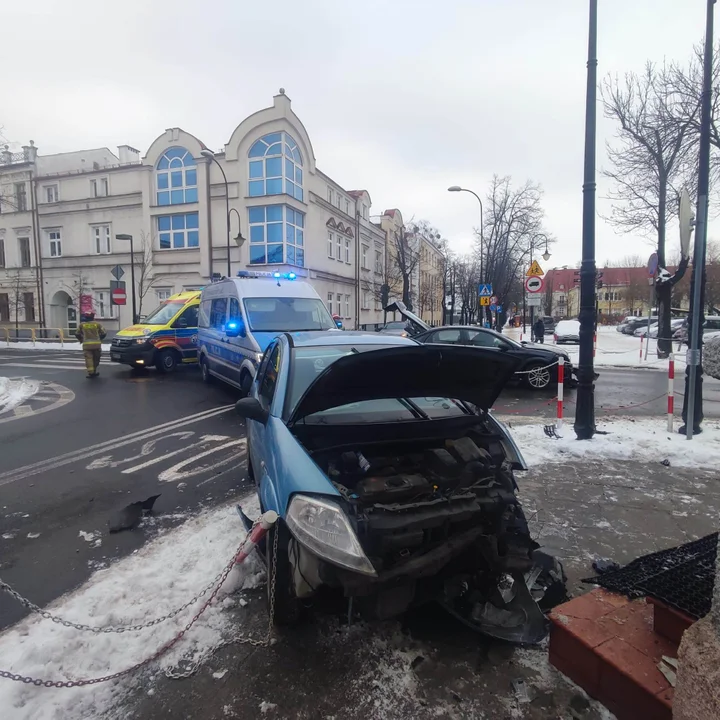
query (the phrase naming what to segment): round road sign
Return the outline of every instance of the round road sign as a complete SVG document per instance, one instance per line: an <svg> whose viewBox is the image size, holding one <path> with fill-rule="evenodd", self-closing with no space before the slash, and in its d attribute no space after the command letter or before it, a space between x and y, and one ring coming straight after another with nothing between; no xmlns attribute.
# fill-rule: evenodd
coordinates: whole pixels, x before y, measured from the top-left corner
<svg viewBox="0 0 720 720"><path fill-rule="evenodd" d="M112 302L116 305L125 305L127 297L125 290L117 288L112 290L111 294Z"/></svg>
<svg viewBox="0 0 720 720"><path fill-rule="evenodd" d="M648 266L647 268L649 277L654 277L657 271L658 267L658 257L657 253L652 253L648 261Z"/></svg>
<svg viewBox="0 0 720 720"><path fill-rule="evenodd" d="M531 276L526 279L525 284L526 288L529 293L536 293L542 291L544 287L544 281L542 277L536 276Z"/></svg>

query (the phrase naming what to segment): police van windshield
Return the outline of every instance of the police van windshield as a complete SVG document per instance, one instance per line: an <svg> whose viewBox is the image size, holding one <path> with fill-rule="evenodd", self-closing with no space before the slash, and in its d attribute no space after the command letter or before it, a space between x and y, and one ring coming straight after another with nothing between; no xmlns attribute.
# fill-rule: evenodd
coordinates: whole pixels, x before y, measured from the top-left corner
<svg viewBox="0 0 720 720"><path fill-rule="evenodd" d="M184 306L186 302L180 301L175 302L167 302L158 307L143 320L143 324L156 325L164 325L170 322L175 316Z"/></svg>
<svg viewBox="0 0 720 720"><path fill-rule="evenodd" d="M335 329L336 325L326 307L320 299L278 297L280 298L261 297L259 298L245 298L243 301L246 315L250 329L256 332L282 332Z"/></svg>

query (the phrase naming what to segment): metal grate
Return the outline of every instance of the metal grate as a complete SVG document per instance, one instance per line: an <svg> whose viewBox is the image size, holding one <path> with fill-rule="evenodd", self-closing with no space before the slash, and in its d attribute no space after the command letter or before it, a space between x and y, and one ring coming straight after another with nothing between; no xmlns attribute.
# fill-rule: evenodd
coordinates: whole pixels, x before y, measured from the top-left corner
<svg viewBox="0 0 720 720"><path fill-rule="evenodd" d="M596 584L608 590L626 595L632 598L647 596L654 598L696 619L700 618L710 612L715 579L715 567L719 533L714 533L699 540L638 558L619 570L612 571L582 581Z"/></svg>

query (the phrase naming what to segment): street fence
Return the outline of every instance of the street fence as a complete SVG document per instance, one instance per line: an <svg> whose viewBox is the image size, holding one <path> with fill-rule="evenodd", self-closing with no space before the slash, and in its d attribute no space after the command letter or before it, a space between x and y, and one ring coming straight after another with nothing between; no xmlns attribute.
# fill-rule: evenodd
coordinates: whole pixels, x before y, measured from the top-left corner
<svg viewBox="0 0 720 720"><path fill-rule="evenodd" d="M23 342L30 342L35 346L47 342L59 342L63 348L65 344L77 344L77 340L74 335L75 330L71 328L12 328L0 326L0 342L4 342L8 348L14 343Z"/></svg>

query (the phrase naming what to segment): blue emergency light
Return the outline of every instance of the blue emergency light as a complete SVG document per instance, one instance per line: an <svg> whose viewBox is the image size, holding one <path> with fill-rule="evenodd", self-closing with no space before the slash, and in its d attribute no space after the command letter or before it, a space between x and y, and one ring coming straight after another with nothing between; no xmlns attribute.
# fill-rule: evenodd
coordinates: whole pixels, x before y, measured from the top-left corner
<svg viewBox="0 0 720 720"><path fill-rule="evenodd" d="M297 274L293 272L285 273L280 273L279 271L269 272L270 271L264 272L258 271L254 272L245 270L241 270L237 272L237 277L244 278L268 278L294 280L297 278Z"/></svg>

